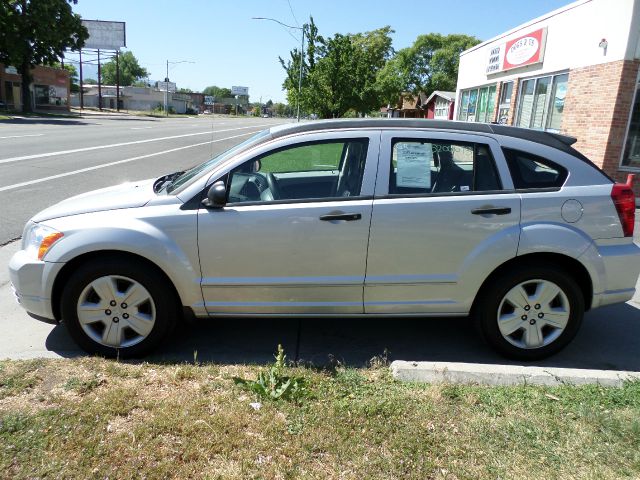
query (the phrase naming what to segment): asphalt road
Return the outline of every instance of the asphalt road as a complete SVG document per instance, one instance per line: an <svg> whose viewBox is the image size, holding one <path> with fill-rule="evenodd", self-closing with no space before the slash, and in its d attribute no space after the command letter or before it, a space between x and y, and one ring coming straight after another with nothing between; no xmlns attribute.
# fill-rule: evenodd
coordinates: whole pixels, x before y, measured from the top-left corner
<svg viewBox="0 0 640 480"><path fill-rule="evenodd" d="M16 304L11 293L6 266L12 254L19 249L18 238L27 219L39 210L66 197L121 182L159 176L203 161L243 139L253 132L278 122L270 119L232 119L204 117L189 119L101 118L0 121L0 291L0 358L69 357L83 355L69 337L63 325L45 323L31 318ZM258 319L203 320L180 330L151 361L193 361L195 355L198 360L225 363L263 363L272 361L278 343L282 344L290 358L316 365L339 363L355 366L365 365L373 357L385 357L391 360L465 362L499 364L509 363L494 353L480 340L470 319ZM589 311L577 337L564 351L533 366L640 371L640 297L638 293L630 303ZM640 225L636 222L636 240L640 239Z"/></svg>
<svg viewBox="0 0 640 480"><path fill-rule="evenodd" d="M18 119L0 121L0 237L0 246L20 237L25 223L31 216L44 208L70 196L124 182L155 177L195 165L247 138L253 133L282 122L281 120L257 118L223 118L204 115L190 118L160 118L125 116L113 117Z"/></svg>

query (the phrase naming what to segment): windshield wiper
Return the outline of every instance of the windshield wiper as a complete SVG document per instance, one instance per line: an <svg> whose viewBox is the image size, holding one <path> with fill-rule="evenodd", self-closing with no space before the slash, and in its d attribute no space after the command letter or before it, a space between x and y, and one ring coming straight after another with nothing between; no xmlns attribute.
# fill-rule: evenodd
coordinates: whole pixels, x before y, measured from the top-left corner
<svg viewBox="0 0 640 480"><path fill-rule="evenodd" d="M185 172L183 171L178 171L173 173L162 176L155 180L153 187L154 193L156 193L163 189L166 186L171 183Z"/></svg>

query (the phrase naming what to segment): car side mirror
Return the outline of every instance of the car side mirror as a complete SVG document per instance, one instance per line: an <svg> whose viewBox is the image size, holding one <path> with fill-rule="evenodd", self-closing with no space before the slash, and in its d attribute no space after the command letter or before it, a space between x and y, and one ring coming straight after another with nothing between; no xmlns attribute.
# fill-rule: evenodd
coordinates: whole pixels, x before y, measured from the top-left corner
<svg viewBox="0 0 640 480"><path fill-rule="evenodd" d="M210 187L207 193L207 198L203 200L203 205L209 208L223 208L226 204L226 200L227 196L226 187L224 181L217 181Z"/></svg>

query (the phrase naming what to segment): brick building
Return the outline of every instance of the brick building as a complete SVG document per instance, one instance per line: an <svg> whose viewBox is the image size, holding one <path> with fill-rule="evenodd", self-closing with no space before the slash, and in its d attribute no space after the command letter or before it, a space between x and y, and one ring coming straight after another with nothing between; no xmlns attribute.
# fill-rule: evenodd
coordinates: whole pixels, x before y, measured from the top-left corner
<svg viewBox="0 0 640 480"><path fill-rule="evenodd" d="M41 66L36 66L31 70L32 80L31 86L32 108L36 110L69 110L70 81L68 72L63 69ZM5 108L18 111L22 110L22 103L21 92L22 78L18 73L15 67L7 66L0 64L0 101Z"/></svg>
<svg viewBox="0 0 640 480"><path fill-rule="evenodd" d="M501 34L462 53L460 59L454 118L466 121L493 122L566 134L579 139L574 146L618 181L624 180L629 172L640 173L640 97L639 90L640 42L640 0L579 0ZM636 182L635 191L640 195L640 182Z"/></svg>

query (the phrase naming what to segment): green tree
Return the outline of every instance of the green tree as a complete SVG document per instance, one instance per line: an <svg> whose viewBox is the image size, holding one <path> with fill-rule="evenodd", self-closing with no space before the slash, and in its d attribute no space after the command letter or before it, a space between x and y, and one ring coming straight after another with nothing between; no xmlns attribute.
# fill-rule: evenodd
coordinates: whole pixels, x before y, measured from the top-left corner
<svg viewBox="0 0 640 480"><path fill-rule="evenodd" d="M430 33L418 37L412 46L398 51L394 58L390 60L378 74L378 87L386 103L396 102L402 93L410 93L415 95L422 91L429 94L436 90L452 91L456 89L460 53L478 44L480 40L472 36L457 34L444 35L436 33Z"/></svg>
<svg viewBox="0 0 640 480"><path fill-rule="evenodd" d="M193 91L191 89L187 88L181 88L179 89L178 89L177 93L185 93L183 94L193 93Z"/></svg>
<svg viewBox="0 0 640 480"><path fill-rule="evenodd" d="M83 80L83 84L96 85L98 84L97 80L92 78L84 78Z"/></svg>
<svg viewBox="0 0 640 480"><path fill-rule="evenodd" d="M317 57L317 44L324 42L323 37L319 36L313 17L310 17L310 22L303 26L304 33L307 44L306 50L302 64L302 86L300 100L302 110L307 110L310 102L309 78L309 74L314 70ZM290 106L294 108L298 105L300 69L300 65L301 57L300 52L297 48L290 51L290 57L287 62L279 56L279 61L286 73L285 79L283 83L283 87L287 92L287 99Z"/></svg>
<svg viewBox="0 0 640 480"><path fill-rule="evenodd" d="M279 102L273 104L273 110L276 116L285 116L289 114L291 110L289 106L283 103Z"/></svg>
<svg viewBox="0 0 640 480"><path fill-rule="evenodd" d="M220 87L213 85L215 86L209 86L204 89L203 92L206 95L212 96L220 99L224 98L228 98L232 97L231 90L227 88Z"/></svg>
<svg viewBox="0 0 640 480"><path fill-rule="evenodd" d="M35 65L42 64L49 65L63 58L65 50L75 51L81 48L88 37L87 29L82 26L80 16L72 12L72 5L77 4L77 0L0 0L0 63L16 66L22 77L22 102L24 111L31 111L30 85L32 80L30 71Z"/></svg>
<svg viewBox="0 0 640 480"><path fill-rule="evenodd" d="M330 38L320 36L311 16L309 25L305 25L305 35L308 39L307 52L302 66L303 78L300 99L302 110L318 113L322 118L340 117L350 110L363 114L380 107L382 94L377 86L377 74L384 66L393 53L390 34L394 32L389 26L363 33L342 35L337 34ZM291 105L297 104L300 66L300 51L295 49L290 52L290 59L287 63L280 57L280 62L287 73L283 85L287 92L287 99Z"/></svg>
<svg viewBox="0 0 640 480"><path fill-rule="evenodd" d="M129 86L142 79L148 76L148 72L145 68L141 67L137 59L131 51L127 51L119 55L119 67L120 73L119 78L121 86ZM109 85L116 85L117 81L116 68L116 60L115 57L101 67L102 83Z"/></svg>

